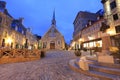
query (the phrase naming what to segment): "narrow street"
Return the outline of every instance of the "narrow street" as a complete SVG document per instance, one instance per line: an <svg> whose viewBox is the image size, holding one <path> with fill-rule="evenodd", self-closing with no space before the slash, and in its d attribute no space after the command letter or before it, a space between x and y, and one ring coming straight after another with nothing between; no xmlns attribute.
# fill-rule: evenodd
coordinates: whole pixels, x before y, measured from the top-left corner
<svg viewBox="0 0 120 80"><path fill-rule="evenodd" d="M46 57L36 61L26 62L19 63L5 64L1 64L0 67L0 80L99 80L99 79L92 77L87 76L83 74L78 73L71 70L68 65L69 60L73 59L74 58L75 58L74 54L72 52L66 51L49 51L46 53Z"/></svg>

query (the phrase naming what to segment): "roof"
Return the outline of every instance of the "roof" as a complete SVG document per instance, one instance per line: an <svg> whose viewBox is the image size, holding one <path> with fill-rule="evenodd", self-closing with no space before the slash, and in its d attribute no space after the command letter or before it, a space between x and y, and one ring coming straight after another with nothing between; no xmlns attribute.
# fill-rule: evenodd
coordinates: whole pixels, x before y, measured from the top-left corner
<svg viewBox="0 0 120 80"><path fill-rule="evenodd" d="M6 2L4 1L0 1L0 12L4 13L5 14L11 18L13 18L9 13L7 9L6 8Z"/></svg>
<svg viewBox="0 0 120 80"><path fill-rule="evenodd" d="M79 18L87 18L91 17L91 20L96 19L97 14L96 13L92 13L87 11L79 11L73 23L74 24L77 20ZM80 16L81 15L81 17L77 17Z"/></svg>

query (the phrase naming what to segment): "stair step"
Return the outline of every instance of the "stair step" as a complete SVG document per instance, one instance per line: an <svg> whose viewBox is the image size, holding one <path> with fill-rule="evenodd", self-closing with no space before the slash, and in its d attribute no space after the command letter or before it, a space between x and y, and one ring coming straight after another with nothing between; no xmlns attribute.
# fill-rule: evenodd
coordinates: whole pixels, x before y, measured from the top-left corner
<svg viewBox="0 0 120 80"><path fill-rule="evenodd" d="M117 75L108 74L103 72L99 72L91 70L89 71L91 75L93 75L97 77L100 77L101 79L102 80L112 80L118 77Z"/></svg>
<svg viewBox="0 0 120 80"><path fill-rule="evenodd" d="M104 63L94 63L99 66L103 66L111 68L115 68L120 69L120 64L116 64Z"/></svg>
<svg viewBox="0 0 120 80"><path fill-rule="evenodd" d="M111 74L109 74L102 72L95 71L93 70L85 71L79 68L79 67L76 63L75 64L76 60L71 60L69 63L70 68L75 71L79 72L86 75L96 77L101 79L99 80L112 80L118 77L119 77L119 76Z"/></svg>
<svg viewBox="0 0 120 80"><path fill-rule="evenodd" d="M87 60L88 65L89 64L94 64L98 62L94 60L93 60ZM75 64L79 65L79 60L81 59L76 59L75 62Z"/></svg>
<svg viewBox="0 0 120 80"><path fill-rule="evenodd" d="M102 72L106 73L111 74L119 75L120 77L120 69L112 68L107 67L103 66L99 66L94 64L89 64L90 71L91 70Z"/></svg>

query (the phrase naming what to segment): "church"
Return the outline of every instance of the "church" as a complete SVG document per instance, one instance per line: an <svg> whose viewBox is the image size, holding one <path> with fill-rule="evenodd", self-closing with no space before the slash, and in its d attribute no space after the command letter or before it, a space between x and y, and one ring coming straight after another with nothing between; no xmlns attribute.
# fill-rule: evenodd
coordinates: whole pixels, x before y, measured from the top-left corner
<svg viewBox="0 0 120 80"><path fill-rule="evenodd" d="M53 17L51 27L50 28L42 38L41 40L42 44L42 48L45 50L61 50L65 49L65 43L64 36L57 30L56 25L55 14L55 10L53 13Z"/></svg>

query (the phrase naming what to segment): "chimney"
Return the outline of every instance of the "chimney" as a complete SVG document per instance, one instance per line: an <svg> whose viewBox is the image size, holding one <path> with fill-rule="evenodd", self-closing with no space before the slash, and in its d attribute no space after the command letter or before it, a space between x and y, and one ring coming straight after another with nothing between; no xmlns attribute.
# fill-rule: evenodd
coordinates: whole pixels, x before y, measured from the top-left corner
<svg viewBox="0 0 120 80"><path fill-rule="evenodd" d="M5 9L6 7L6 2L4 1L0 1L0 8L1 8Z"/></svg>
<svg viewBox="0 0 120 80"><path fill-rule="evenodd" d="M22 25L24 18L20 17L19 20L19 21Z"/></svg>

